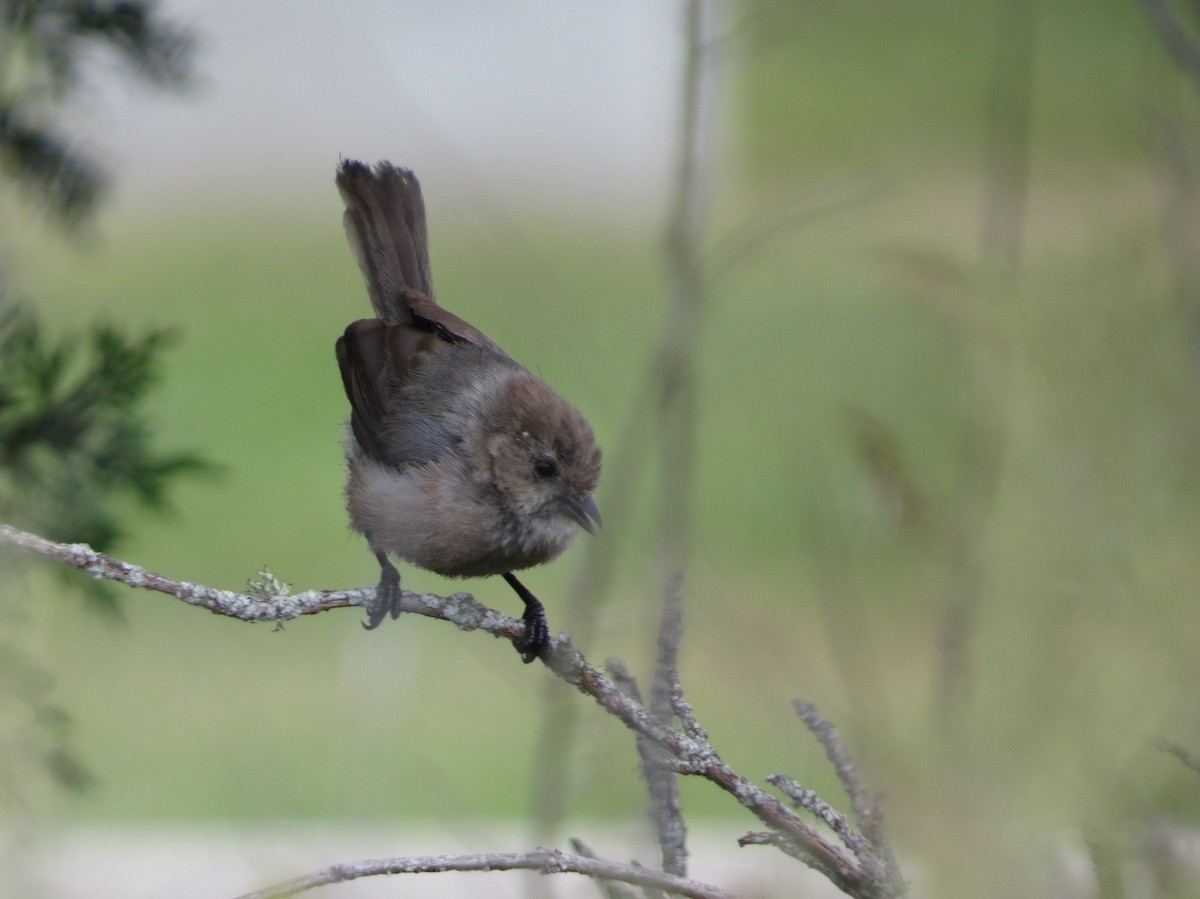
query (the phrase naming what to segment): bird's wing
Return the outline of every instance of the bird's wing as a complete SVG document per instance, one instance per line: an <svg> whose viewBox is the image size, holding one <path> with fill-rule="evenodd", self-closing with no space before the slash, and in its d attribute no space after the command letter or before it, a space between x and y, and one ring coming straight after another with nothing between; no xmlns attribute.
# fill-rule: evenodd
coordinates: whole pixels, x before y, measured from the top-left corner
<svg viewBox="0 0 1200 899"><path fill-rule="evenodd" d="M386 462L387 453L384 438L384 429L389 376L385 343L387 325L379 319L365 319L351 323L336 344L336 354L345 392L351 406L350 428L361 448L371 457L381 462Z"/></svg>

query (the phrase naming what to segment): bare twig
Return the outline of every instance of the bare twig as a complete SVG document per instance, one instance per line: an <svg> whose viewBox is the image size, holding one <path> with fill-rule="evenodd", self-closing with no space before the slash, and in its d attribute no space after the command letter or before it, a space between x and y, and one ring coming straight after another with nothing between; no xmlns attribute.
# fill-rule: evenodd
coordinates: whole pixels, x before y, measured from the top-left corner
<svg viewBox="0 0 1200 899"><path fill-rule="evenodd" d="M1183 765L1196 774L1200 774L1200 755L1195 752L1172 740L1164 739L1157 744L1159 749L1170 754L1180 761Z"/></svg>
<svg viewBox="0 0 1200 899"><path fill-rule="evenodd" d="M859 178L819 185L796 193L762 210L758 210L719 239L707 257L706 273L710 283L730 274L745 262L770 244L815 222L878 196L882 188L878 182Z"/></svg>
<svg viewBox="0 0 1200 899"><path fill-rule="evenodd" d="M636 679L625 663L617 658L611 657L605 660L605 668L611 678L621 692L639 704L643 701Z"/></svg>
<svg viewBox="0 0 1200 899"><path fill-rule="evenodd" d="M807 863L806 856L792 840L775 831L751 831L738 839L739 847L754 845L762 845L773 846L788 855L802 862Z"/></svg>
<svg viewBox="0 0 1200 899"><path fill-rule="evenodd" d="M663 560L669 577L687 568L696 441L696 361L701 314L708 296L702 261L709 185L704 161L709 145L708 134L714 66L706 38L713 17L710 0L687 0L684 10L684 65L680 106L679 145L664 241L664 271L668 286L667 317L658 354L659 419L657 429L661 443L662 473L660 521L660 538Z"/></svg>
<svg viewBox="0 0 1200 899"><path fill-rule="evenodd" d="M1127 899L1128 895L1125 886L1125 878L1122 869L1122 852L1117 837L1089 827L1084 833L1084 838L1096 883L1095 899Z"/></svg>
<svg viewBox="0 0 1200 899"><path fill-rule="evenodd" d="M1028 185L1029 129L1036 0L996 0L995 52L991 85L987 148L986 193L984 212L983 247L985 258L1015 272L1020 263Z"/></svg>
<svg viewBox="0 0 1200 899"><path fill-rule="evenodd" d="M532 870L545 874L574 873L605 881L613 881L660 889L695 899L733 899L733 894L710 885L653 871L644 867L601 860L552 848L539 848L529 852L431 856L388 858L332 865L296 879L245 895L239 899L280 899L322 886L373 876L414 873Z"/></svg>
<svg viewBox="0 0 1200 899"><path fill-rule="evenodd" d="M1183 333L1192 366L1200 366L1200 217L1200 177L1193 151L1196 141L1194 121L1185 112L1185 100L1167 85L1160 83L1153 87L1153 100L1148 110L1151 129L1155 138L1160 162L1164 244L1170 261L1183 322Z"/></svg>
<svg viewBox="0 0 1200 899"><path fill-rule="evenodd" d="M606 899L637 899L636 892L623 883L596 878L594 882L600 891ZM597 858L596 853L580 839L572 838L569 842L574 852L581 856L588 858Z"/></svg>
<svg viewBox="0 0 1200 899"><path fill-rule="evenodd" d="M1200 88L1200 49L1187 30L1171 8L1168 0L1141 0L1152 24L1169 54L1192 81L1195 87Z"/></svg>

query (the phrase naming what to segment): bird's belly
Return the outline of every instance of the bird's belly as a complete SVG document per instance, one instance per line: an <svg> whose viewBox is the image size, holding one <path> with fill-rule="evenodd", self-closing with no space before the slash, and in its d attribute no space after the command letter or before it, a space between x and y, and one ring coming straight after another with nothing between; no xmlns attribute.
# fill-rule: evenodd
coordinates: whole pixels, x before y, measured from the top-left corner
<svg viewBox="0 0 1200 899"><path fill-rule="evenodd" d="M346 488L352 528L366 535L374 551L389 553L420 567L448 577L483 577L527 568L556 558L570 543L578 529L574 523L560 516L527 518L519 522L507 521L469 483L454 476L452 471L436 463L401 472L365 459L351 468Z"/></svg>

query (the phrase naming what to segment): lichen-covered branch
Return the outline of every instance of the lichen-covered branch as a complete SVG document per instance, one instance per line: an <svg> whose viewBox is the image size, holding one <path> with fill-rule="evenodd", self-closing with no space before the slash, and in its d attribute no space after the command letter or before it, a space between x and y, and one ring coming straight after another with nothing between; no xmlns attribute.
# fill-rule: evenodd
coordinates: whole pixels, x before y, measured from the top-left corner
<svg viewBox="0 0 1200 899"><path fill-rule="evenodd" d="M800 700L794 700L793 706L797 714L822 746L844 789L851 802L851 807L860 828L865 828L864 822L871 814L871 800L858 772L851 753L835 727L813 704Z"/></svg>
<svg viewBox="0 0 1200 899"><path fill-rule="evenodd" d="M181 581L175 581L134 564L117 560L84 544L60 544L0 523L0 545L9 545L50 559L85 572L96 579L117 581L133 588L158 592L224 616L250 622L281 622L334 609L363 605L374 596L374 588L277 593L257 589L239 593ZM523 634L524 623L478 603L470 594L462 593L447 597L403 591L403 610L449 621L464 630L484 630L500 638L515 639Z"/></svg>
<svg viewBox="0 0 1200 899"><path fill-rule="evenodd" d="M875 897L881 895L876 877L862 862L783 803L731 767L719 755L693 717L677 684L672 683L672 703L684 726L679 730L656 718L645 705L630 696L588 661L565 634L552 639L541 660L560 678L583 692L635 734L661 748L673 771L705 778L726 792L781 837L788 850L852 897ZM284 621L304 615L364 604L374 594L371 588L340 591L312 591L295 594L264 595L262 588L244 594L173 580L132 564L116 560L81 544L61 544L0 524L0 546L12 546L79 569L96 578L118 581L131 587L159 592L212 612L245 621ZM513 641L523 635L523 622L484 606L465 592L448 597L404 591L402 610L450 622L463 630L479 630Z"/></svg>
<svg viewBox="0 0 1200 899"><path fill-rule="evenodd" d="M650 800L649 814L659 841L662 870L680 876L687 874L687 831L680 802L678 776L664 750L648 740L640 739L638 745ZM678 570L672 574L665 593L658 637L656 663L650 688L649 709L659 722L670 725L675 717L674 696L678 683L677 663L683 632L683 572Z"/></svg>
<svg viewBox="0 0 1200 899"><path fill-rule="evenodd" d="M835 811L816 794L790 778L778 774L769 776L767 780L795 802L797 806L806 810L830 827L853 853L865 878L862 895L890 899L906 895L906 885L889 843L883 824L882 801L868 792L848 747L834 725L811 703L796 700L792 703L796 712L824 749L828 760L834 768L847 795L859 830L855 831L845 816Z"/></svg>
<svg viewBox="0 0 1200 899"><path fill-rule="evenodd" d="M417 873L506 871L511 870L532 870L547 874L574 873L605 881L614 881L652 888L695 899L734 899L733 894L714 886L632 865L612 862L550 848L539 848L529 852L451 855L387 858L332 865L296 879L245 895L239 899L280 899L322 886L373 876Z"/></svg>

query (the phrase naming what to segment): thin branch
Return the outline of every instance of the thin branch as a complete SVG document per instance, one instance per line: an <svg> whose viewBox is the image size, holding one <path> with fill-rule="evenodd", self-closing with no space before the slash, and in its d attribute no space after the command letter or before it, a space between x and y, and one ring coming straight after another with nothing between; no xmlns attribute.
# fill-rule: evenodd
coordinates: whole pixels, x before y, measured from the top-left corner
<svg viewBox="0 0 1200 899"><path fill-rule="evenodd" d="M1200 89L1200 50L1166 0L1141 0L1153 27L1157 32L1168 53L1190 78L1195 86Z"/></svg>
<svg viewBox="0 0 1200 899"><path fill-rule="evenodd" d="M611 657L605 660L605 668L610 677L621 692L635 702L641 704L642 698L636 679L625 663L619 658Z"/></svg>
<svg viewBox="0 0 1200 899"><path fill-rule="evenodd" d="M793 779L781 774L767 776L766 781L778 788L799 807L808 811L828 826L857 857L862 858L869 849L865 838L854 829L847 817L834 809L812 790L804 787Z"/></svg>
<svg viewBox="0 0 1200 899"><path fill-rule="evenodd" d="M661 721L669 722L674 716L673 697L678 685L678 656L683 634L684 577L682 571L677 570L670 576L664 592L663 609L657 641L656 662L650 697L650 708Z"/></svg>
<svg viewBox="0 0 1200 899"><path fill-rule="evenodd" d="M667 575L687 568L695 462L697 359L701 315L707 300L707 284L704 277L702 244L706 227L709 180L706 164L715 66L705 38L713 17L710 0L687 0L684 9L684 64L681 89L678 152L664 238L664 273L667 283L666 321L658 354L658 422L662 467L660 499L660 544Z"/></svg>
<svg viewBox="0 0 1200 899"><path fill-rule="evenodd" d="M662 871L683 877L687 872L687 831L680 802L678 777L663 749L652 743L640 740L638 744L650 801L649 813L659 842ZM680 691L677 668L679 649L683 633L683 572L678 570L671 576L664 595L663 609L658 638L656 664L651 687L649 709L659 722L670 726L675 716L675 692Z"/></svg>
<svg viewBox="0 0 1200 899"><path fill-rule="evenodd" d="M606 899L638 899L635 891L622 883L597 878L594 882ZM568 841L576 854L588 858L597 858L596 853L586 844L578 838L572 838Z"/></svg>
<svg viewBox="0 0 1200 899"><path fill-rule="evenodd" d="M626 696L616 685L588 662L565 636L553 640L544 660L552 671L587 695L636 734L647 737L667 749L687 773L703 777L731 795L762 822L788 836L803 852L805 862L829 879L835 886L852 895L866 884L866 878L854 858L824 836L777 799L731 768L708 742L692 738L657 721L645 707Z"/></svg>
<svg viewBox="0 0 1200 899"><path fill-rule="evenodd" d="M709 0L686 0L683 9L683 65L679 106L678 153L665 233L663 265L668 284L667 307L668 322L663 336L659 425L662 472L660 499L660 547L667 578L657 644L655 668L650 687L649 710L660 725L672 726L671 689L683 627L682 571L686 569L690 546L696 437L697 354L700 317L706 298L701 246L705 230L709 181L705 160L709 139L714 54L708 44L714 11ZM648 811L658 839L662 870L682 877L687 871L686 827L680 805L678 779L668 751L652 740L637 741L650 802Z"/></svg>
<svg viewBox="0 0 1200 899"><path fill-rule="evenodd" d="M1037 0L995 0L996 25L993 70L990 87L983 235L983 250L985 259L999 264L1005 271L1016 272L1020 264L1029 179L1029 134Z"/></svg>
<svg viewBox="0 0 1200 899"><path fill-rule="evenodd" d="M770 206L759 210L725 234L707 255L707 276L710 283L731 273L748 260L771 244L826 217L843 211L878 196L883 188L879 182L863 179L847 179L799 191Z"/></svg>
<svg viewBox="0 0 1200 899"><path fill-rule="evenodd" d="M636 703L643 704L643 699L636 678L625 663L619 658L611 657L605 660L605 670L616 686L624 695ZM664 766L676 774L692 774L696 773L685 764L670 756L660 753L657 762L658 766ZM635 735L639 756L643 762L643 774L648 754L654 751L655 747L646 737ZM663 722L668 726L670 722Z"/></svg>
<svg viewBox="0 0 1200 899"><path fill-rule="evenodd" d="M867 875L884 889L889 897L904 897L907 893L907 885L893 851L886 833L882 794L877 794L873 799L871 812L864 825L863 835L872 850L870 856L859 858Z"/></svg>
<svg viewBox="0 0 1200 899"><path fill-rule="evenodd" d="M1194 128L1187 126L1178 93L1158 85L1148 111L1151 129L1156 141L1160 165L1164 244L1172 267L1176 291L1181 308L1184 337L1192 366L1200 365L1200 239L1200 197L1198 171L1193 149L1195 143Z"/></svg>
<svg viewBox="0 0 1200 899"><path fill-rule="evenodd" d="M851 802L851 807L860 830L865 830L873 810L871 800L859 774L851 753L836 728L813 704L798 699L793 701L793 706L797 714L822 746L842 785Z"/></svg>
<svg viewBox="0 0 1200 899"><path fill-rule="evenodd" d="M675 770L708 779L768 826L786 836L809 865L851 896L874 896L871 877L853 857L769 793L730 767L708 742L661 723L645 706L626 695L613 681L588 662L566 635L552 638L542 660L553 673L588 696L632 731L667 750ZM361 605L373 596L373 590L319 591L267 598L218 590L194 584L173 581L129 563L120 562L80 544L58 544L5 525L0 525L0 543L20 548L83 570L95 578L120 581L134 588L158 591L219 614L247 621L280 621L337 608ZM406 611L451 622L463 630L480 630L510 641L523 635L524 623L482 605L468 594L460 593L450 597L404 592L401 607Z"/></svg>
<svg viewBox="0 0 1200 899"><path fill-rule="evenodd" d="M737 842L740 848L752 845L762 845L773 846L788 855L802 862L807 863L806 857L803 851L792 841L785 836L775 831L752 831L739 838Z"/></svg>
<svg viewBox="0 0 1200 899"><path fill-rule="evenodd" d="M1096 885L1096 889L1093 894L1097 899L1126 899L1129 895L1126 889L1120 849L1113 837L1090 828L1084 832L1084 840L1088 853Z"/></svg>
<svg viewBox="0 0 1200 899"><path fill-rule="evenodd" d="M653 742L640 735L635 740L651 800L649 812L659 843L663 869L678 876L686 874L686 827L679 802L677 779L679 774L693 773ZM623 694L636 702L641 703L642 699L635 677L622 660L611 658L604 663L608 674ZM656 720L669 726L672 714L669 703L666 716L650 707ZM669 681L672 686L678 687L678 679L672 671ZM669 867L679 865L682 870ZM685 730L688 737L695 736Z"/></svg>
<svg viewBox="0 0 1200 899"><path fill-rule="evenodd" d="M866 893L883 897L899 897L905 895L906 885L885 832L883 823L882 802L869 794L848 748L837 729L813 704L794 699L793 705L798 715L821 744L847 795L861 836L855 833L843 816L835 812L815 794L789 779L776 775L767 779L831 827L854 853L861 865L861 871L867 883ZM825 810L834 818L826 817Z"/></svg>
<svg viewBox="0 0 1200 899"><path fill-rule="evenodd" d="M643 867L606 861L549 848L539 848L529 852L431 856L387 858L332 865L299 878L239 897L239 899L280 899L322 886L355 880L363 877L412 873L470 872L516 870L533 870L545 874L575 873L601 880L613 881L660 889L682 896L698 899L735 899L732 893L710 885L653 871Z"/></svg>
<svg viewBox="0 0 1200 899"><path fill-rule="evenodd" d="M1200 755L1188 749L1181 744L1169 739L1163 739L1158 744L1159 749L1173 756L1194 773L1200 774Z"/></svg>
<svg viewBox="0 0 1200 899"><path fill-rule="evenodd" d="M83 544L60 544L0 523L0 543L16 547L81 570L99 580L113 580L134 588L162 593L217 614L249 622L281 622L334 609L364 605L375 596L373 588L332 591L308 591L296 594L265 595L262 590L238 593L170 579L133 564L116 560ZM525 632L523 623L479 603L470 594L460 593L449 597L403 591L403 610L455 623L462 630L483 630L499 638L517 639Z"/></svg>
<svg viewBox="0 0 1200 899"><path fill-rule="evenodd" d="M671 705L675 716L679 722L684 733L691 738L702 741L708 741L708 732L695 717L693 707L685 700L681 684L676 670L671 680Z"/></svg>

